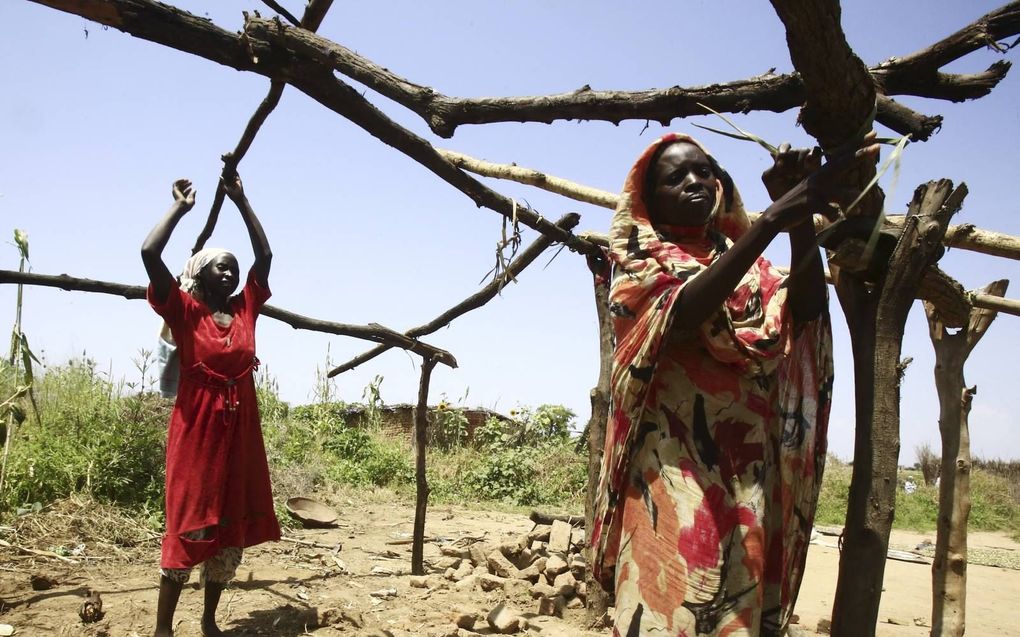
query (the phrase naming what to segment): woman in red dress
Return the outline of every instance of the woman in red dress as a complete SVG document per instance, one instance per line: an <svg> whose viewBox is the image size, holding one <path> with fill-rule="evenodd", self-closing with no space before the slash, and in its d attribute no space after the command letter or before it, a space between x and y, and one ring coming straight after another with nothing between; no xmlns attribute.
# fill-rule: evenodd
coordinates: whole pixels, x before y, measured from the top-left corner
<svg viewBox="0 0 1020 637"><path fill-rule="evenodd" d="M166 456L166 530L162 542L161 573L155 636L171 636L174 612L183 586L195 565L201 564L200 580L205 586L202 632L205 637L220 637L214 616L223 588L233 577L244 547L281 538L275 515L252 371L256 368L254 329L260 308L270 296L268 280L272 254L262 227L245 196L238 176L224 184L225 192L237 206L246 225L254 253L254 262L241 293L234 296L240 279L237 259L225 250L206 249L190 258L180 282L172 276L161 256L174 228L195 203L195 192L189 180L179 180L173 184L174 204L145 240L140 252L149 278L148 301L169 327L179 353L180 377L176 401L169 425Z"/></svg>

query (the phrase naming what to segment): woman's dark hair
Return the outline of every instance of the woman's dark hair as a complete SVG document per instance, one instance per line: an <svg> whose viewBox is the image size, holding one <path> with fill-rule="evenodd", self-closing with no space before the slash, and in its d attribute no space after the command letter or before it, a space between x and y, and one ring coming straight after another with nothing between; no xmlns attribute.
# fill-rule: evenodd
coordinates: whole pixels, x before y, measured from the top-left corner
<svg viewBox="0 0 1020 637"><path fill-rule="evenodd" d="M659 145L653 153L647 165L643 186L642 195L647 206L649 196L654 187L655 173L654 169L664 151L671 145L679 143L691 143L686 140L676 139ZM722 183L725 209L730 209L733 203L734 195L734 183L728 172L722 168L712 155L705 153L713 173Z"/></svg>

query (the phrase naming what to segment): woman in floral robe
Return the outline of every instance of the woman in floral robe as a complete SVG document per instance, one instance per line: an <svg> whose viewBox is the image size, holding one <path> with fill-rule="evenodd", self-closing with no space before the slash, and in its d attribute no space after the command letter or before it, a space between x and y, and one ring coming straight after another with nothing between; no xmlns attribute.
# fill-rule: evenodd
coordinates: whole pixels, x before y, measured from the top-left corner
<svg viewBox="0 0 1020 637"><path fill-rule="evenodd" d="M642 154L628 176L610 231L610 257L615 269L610 301L616 336L612 398L592 540L595 574L616 596L615 636L782 635L789 621L802 576L826 449L826 430L832 384L831 339L823 268L813 231L812 214L829 211L828 203L845 194L836 184L843 170L878 151L874 145L821 166L820 153L781 148L774 166L762 177L775 201L752 226L729 176L695 140L673 133L655 142ZM793 274L782 275L760 254L780 233L789 233Z"/></svg>

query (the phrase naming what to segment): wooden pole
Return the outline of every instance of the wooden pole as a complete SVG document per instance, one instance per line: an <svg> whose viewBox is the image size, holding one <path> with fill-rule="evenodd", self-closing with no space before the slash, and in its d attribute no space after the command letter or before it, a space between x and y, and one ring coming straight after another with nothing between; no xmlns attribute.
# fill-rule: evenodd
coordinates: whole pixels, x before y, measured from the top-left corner
<svg viewBox="0 0 1020 637"><path fill-rule="evenodd" d="M413 534L411 567L413 575L424 575L423 551L426 515L429 490L426 473L427 424L428 396L431 373L436 363L431 356L425 356L422 361L418 400L415 411L414 425L415 429L415 453L416 495L415 516Z"/></svg>
<svg viewBox="0 0 1020 637"><path fill-rule="evenodd" d="M263 305L261 314L285 323L294 328L352 337L379 343L387 343L423 356L428 355L450 367L456 368L457 362L450 352L432 346L375 323L364 325L346 324L312 318L269 305ZM60 288L60 289L116 295L132 300L145 298L146 287L73 277L66 275L45 275L36 273L0 270L0 284L21 284Z"/></svg>
<svg viewBox="0 0 1020 637"><path fill-rule="evenodd" d="M889 537L894 516L899 453L900 385L904 369L899 359L906 318L925 271L936 261L941 251L940 245L950 218L960 207L967 191L964 185L954 189L951 181L943 179L917 187L909 209L905 226L887 266L883 280L876 284L873 291L865 291L863 286L849 274L842 274L837 288L850 328L854 358L857 425L855 440L854 463L832 621L832 634L836 637L860 637L874 635L878 618Z"/></svg>
<svg viewBox="0 0 1020 637"><path fill-rule="evenodd" d="M976 307L971 310L969 324L954 333L947 330L935 306L925 302L925 311L936 356L935 379L940 406L939 427L942 447L936 546L932 569L932 603L931 636L936 637L963 637L966 624L967 526L971 506L970 491L970 471L969 414L976 387L967 389L964 377L964 365L970 353L987 330L996 315L995 311ZM983 294L1000 297L1009 285L1007 280L998 280L984 287Z"/></svg>
<svg viewBox="0 0 1020 637"><path fill-rule="evenodd" d="M590 541L593 531L595 497L599 484L606 428L610 410L610 386L615 337L609 309L609 297L611 278L611 268L608 255L600 259L589 257L588 264L593 276L595 308L598 321L599 347L599 371L596 385L590 392L591 416L586 427L588 447L588 468L585 506L586 556L588 567L585 577L587 596L586 603L587 625L593 626L599 623L606 614L609 604L609 595L593 577L593 553Z"/></svg>

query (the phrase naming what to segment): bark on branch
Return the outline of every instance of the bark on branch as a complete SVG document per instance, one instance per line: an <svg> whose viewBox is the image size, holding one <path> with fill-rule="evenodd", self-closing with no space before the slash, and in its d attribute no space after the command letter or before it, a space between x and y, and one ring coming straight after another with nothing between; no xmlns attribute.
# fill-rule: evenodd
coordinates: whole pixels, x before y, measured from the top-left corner
<svg viewBox="0 0 1020 637"><path fill-rule="evenodd" d="M545 250L554 242L546 236L541 236L516 257L508 266L504 274L475 293L427 323L409 330L404 334L411 339L433 333L446 326L455 319L470 311L481 307L490 301L497 295ZM329 371L327 376L332 377L355 368L391 349L391 345L380 345ZM556 222L557 226L569 230L576 226L581 216L575 213L569 213Z"/></svg>
<svg viewBox="0 0 1020 637"><path fill-rule="evenodd" d="M903 331L907 314L925 273L940 256L942 237L950 219L959 209L966 194L966 186L962 185L954 190L949 179L921 185L915 192L904 228L886 268L887 274L872 293L856 283L852 275L842 275L837 290L849 322L854 353L857 421L855 437L854 470L850 488L848 507L833 616L832 633L834 637L874 635L879 609L889 536L894 515L899 449L900 384L902 373L900 359Z"/></svg>
<svg viewBox="0 0 1020 637"><path fill-rule="evenodd" d="M588 85L572 92L555 95L469 99L447 96L428 86L416 84L338 44L295 33L287 39L294 50L310 56L417 113L441 137L451 137L459 125L504 122L551 122L564 119L619 121L630 119L656 120L666 125L674 118L706 114L699 101L720 112L748 112L752 110L784 111L800 106L805 100L804 84L798 74L761 76L722 84L685 88L677 87L644 91L593 91ZM941 124L941 116L925 116L889 99L889 95L912 95L957 101L983 97L1008 73L1009 62L998 62L982 73L971 74L948 74L937 71L940 67L973 51L975 47L960 46L960 42L974 43L982 33L1003 37L1020 32L1020 25L1015 17L1017 3L1012 3L924 50L902 58L895 58L871 69L884 94L879 97L877 120L901 134L911 133L916 140L926 140ZM267 20L252 20L245 31L265 36L274 28ZM911 62L901 66L900 59Z"/></svg>
<svg viewBox="0 0 1020 637"><path fill-rule="evenodd" d="M261 127L278 104L286 84L278 80L272 80L267 94L255 111L245 128L239 141L234 150L223 155L223 178L228 178L237 171L237 167L249 149ZM192 250L192 255L201 250L212 234L225 198L225 192L222 180L218 185L206 223L200 233ZM303 28L312 31L317 30L334 0L310 0L299 25ZM296 19L275 2L266 3L296 24Z"/></svg>
<svg viewBox="0 0 1020 637"><path fill-rule="evenodd" d="M585 501L585 538L592 538L594 528L595 498L598 488L604 450L606 429L610 412L611 394L611 374L615 344L615 335L610 310L609 296L612 273L609 259L607 255L600 259L592 258L587 259L592 276L599 340L599 370L596 384L590 391L591 415L580 440L587 442L588 459L587 474L587 491ZM592 627L606 612L609 605L609 598L599 582L594 579L592 569L587 569L585 577L588 595L586 601L587 624ZM592 547L588 543L585 555L589 565L594 563Z"/></svg>
<svg viewBox="0 0 1020 637"><path fill-rule="evenodd" d="M250 22L272 24L276 30L271 42L260 40L252 33L237 35L177 8L148 0L31 0L36 2L114 27L133 35L240 70L258 73L270 78L287 82L313 99L356 124L381 141L407 155L468 196L477 206L489 208L509 219L515 219L577 252L596 255L598 248L563 230L531 208L489 189L442 157L426 140L396 123L376 108L352 87L336 78L331 69L288 48L287 39L295 34L332 44L302 29L287 27L280 22L250 18Z"/></svg>
<svg viewBox="0 0 1020 637"><path fill-rule="evenodd" d="M940 407L939 427L942 445L936 544L932 570L932 634L944 637L963 637L965 628L967 551L967 525L971 506L970 491L970 466L969 415L976 388L966 388L964 374L965 362L996 316L995 311L975 307L970 313L966 326L954 333L948 330L936 306L924 303L930 335L936 353L935 378ZM981 290L984 296L1002 297L1009 281L999 279Z"/></svg>
<svg viewBox="0 0 1020 637"><path fill-rule="evenodd" d="M486 161L453 151L440 149L440 153L457 166L474 174L513 181L532 186L576 200L609 209L615 209L619 199L618 194L588 186L533 169L512 164L503 164ZM961 224L948 227L944 243L946 246L1014 260L1020 260L1020 237L978 228L972 224ZM886 227L899 229L903 227L904 215L886 215ZM580 235L602 245L606 245L604 235L592 232L585 232ZM752 223L760 212L748 212Z"/></svg>
<svg viewBox="0 0 1020 637"><path fill-rule="evenodd" d="M414 413L414 433L416 488L416 501L412 540L411 572L415 575L425 575L423 556L426 518L429 490L426 471L427 424L428 398L431 375L436 362L431 356L425 356L422 361L418 399Z"/></svg>
<svg viewBox="0 0 1020 637"><path fill-rule="evenodd" d="M408 350L423 356L429 356L450 367L457 368L457 362L451 353L421 342L378 324L359 325L345 324L311 318L266 304L261 311L262 315L281 321L296 329L315 331L357 338ZM121 296L127 299L145 299L146 287L74 277L65 274L57 275L47 275L6 270L0 270L0 284L18 284L54 287L69 291L80 291Z"/></svg>

